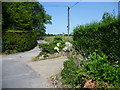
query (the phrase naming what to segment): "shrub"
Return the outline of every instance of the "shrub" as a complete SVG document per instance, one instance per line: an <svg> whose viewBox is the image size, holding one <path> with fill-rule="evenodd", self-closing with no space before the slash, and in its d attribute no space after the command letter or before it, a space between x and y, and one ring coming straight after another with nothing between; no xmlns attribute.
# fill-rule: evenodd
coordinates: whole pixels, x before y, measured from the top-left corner
<svg viewBox="0 0 120 90"><path fill-rule="evenodd" d="M98 54L95 52L93 53L87 57L88 59L87 61L85 57L83 60L82 58L80 62L77 57L73 57L68 60L69 61L64 62L64 68L61 73L63 81L63 84L71 85L73 87L83 87L86 81L90 79L94 80L97 84L98 81L98 87L120 87L119 82L120 84L119 76L120 78L120 72L119 74L120 68L120 66L117 61L115 65L111 65L107 58L108 58L104 53ZM103 86L106 85L108 86Z"/></svg>
<svg viewBox="0 0 120 90"><path fill-rule="evenodd" d="M106 59L108 58L105 54L101 53L102 54L96 54L96 52L95 52L88 57L89 58L89 62L88 62L84 64L83 65L84 70L83 68L83 70L89 75L91 75L94 79L95 80L103 81L109 83L107 84L111 84L115 86L120 87L119 82L120 84L119 76L120 78L120 72L119 74L120 69L120 65L118 65L118 63L114 65L111 65L109 61Z"/></svg>
<svg viewBox="0 0 120 90"><path fill-rule="evenodd" d="M60 40L56 41L58 40L51 42L57 46L57 43L60 43L59 50L60 48L60 52L65 46L65 41L58 41Z"/></svg>
<svg viewBox="0 0 120 90"><path fill-rule="evenodd" d="M59 52L60 51L65 47L65 41L63 41L60 39L55 39L54 41L48 44L49 43L39 44L39 48L42 48L43 51L48 53L52 54L56 52L58 51L53 48L58 47L59 48ZM61 44L58 46L57 45L59 43Z"/></svg>
<svg viewBox="0 0 120 90"><path fill-rule="evenodd" d="M63 80L63 84L71 85L73 87L77 86L79 83L78 75L77 70L79 69L75 63L74 62L72 58L71 59L65 62L64 63L64 68L61 73L62 78Z"/></svg>
<svg viewBox="0 0 120 90"><path fill-rule="evenodd" d="M31 31L27 32L29 31L17 31L19 30L15 31L9 30L11 31L7 31L3 32L2 37L3 35L2 39L3 43L2 44L2 52L9 52L9 49L11 54L12 52L11 53L12 49L14 51L15 49L16 52L20 52L29 50L35 47L37 43L36 36L34 32L33 31L29 32Z"/></svg>
<svg viewBox="0 0 120 90"><path fill-rule="evenodd" d="M49 55L45 52L40 52L38 56L38 57L43 55L44 57L48 57Z"/></svg>
<svg viewBox="0 0 120 90"><path fill-rule="evenodd" d="M120 42L119 44L120 40L118 33L118 32L120 29L120 20L116 19L115 20L109 23L110 22L106 23L93 23L83 26L79 26L74 29L73 39L74 41L74 47L77 51L81 50L85 50L85 52L94 52L96 49L102 51L107 55L109 60L112 62L112 60L115 61L119 59L119 55L120 49L119 50Z"/></svg>
<svg viewBox="0 0 120 90"><path fill-rule="evenodd" d="M48 43L41 43L40 45L39 43L39 48L45 48L43 47L48 46Z"/></svg>
<svg viewBox="0 0 120 90"><path fill-rule="evenodd" d="M55 45L56 46L54 43L46 44L48 43L44 44L39 44L39 47L42 48L42 51L45 52L52 54L56 52L54 49Z"/></svg>
<svg viewBox="0 0 120 90"><path fill-rule="evenodd" d="M99 87L120 87L120 66L119 62L118 62L120 58L119 55L120 50L119 48L120 44L120 40L118 32L120 29L120 19L116 18L110 18L110 22L109 20L105 20L102 22L95 22L90 24L79 26L74 29L73 38L74 44L73 42L74 47L76 50L80 55L77 55L74 59L74 55L72 59L73 60L66 61L64 65L64 68L61 73L62 73L62 78L65 84L69 84L73 87L79 86L80 84L81 88L84 84L86 80L92 79L96 81L96 82L100 82L99 85L100 85L104 85ZM79 59L78 56L81 56ZM102 81L102 84L101 83Z"/></svg>

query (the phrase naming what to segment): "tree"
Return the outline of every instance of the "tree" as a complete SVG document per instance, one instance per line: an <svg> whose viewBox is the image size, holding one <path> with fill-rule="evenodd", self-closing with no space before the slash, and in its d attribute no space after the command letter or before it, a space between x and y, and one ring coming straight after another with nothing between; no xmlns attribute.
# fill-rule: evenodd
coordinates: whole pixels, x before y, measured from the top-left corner
<svg viewBox="0 0 120 90"><path fill-rule="evenodd" d="M2 9L3 18L2 16L3 20L2 19L3 23L3 30L25 30L29 31L34 30L39 33L45 33L45 28L44 24L51 24L51 16L47 14L46 13L42 5L38 2L3 2L2 7L3 11Z"/></svg>

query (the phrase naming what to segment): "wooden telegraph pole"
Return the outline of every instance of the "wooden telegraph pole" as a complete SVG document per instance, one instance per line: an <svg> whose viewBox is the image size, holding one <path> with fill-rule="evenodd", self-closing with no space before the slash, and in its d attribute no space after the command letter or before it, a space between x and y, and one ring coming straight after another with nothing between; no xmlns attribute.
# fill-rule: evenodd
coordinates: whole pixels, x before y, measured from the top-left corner
<svg viewBox="0 0 120 90"><path fill-rule="evenodd" d="M67 25L68 31L68 42L69 40L69 36L70 24L70 7L68 5L68 27Z"/></svg>
<svg viewBox="0 0 120 90"><path fill-rule="evenodd" d="M70 40L69 36L70 26L70 8L71 8L78 4L80 2L75 3L73 6L70 6L72 7L68 6L68 27L67 25L68 33L68 42Z"/></svg>

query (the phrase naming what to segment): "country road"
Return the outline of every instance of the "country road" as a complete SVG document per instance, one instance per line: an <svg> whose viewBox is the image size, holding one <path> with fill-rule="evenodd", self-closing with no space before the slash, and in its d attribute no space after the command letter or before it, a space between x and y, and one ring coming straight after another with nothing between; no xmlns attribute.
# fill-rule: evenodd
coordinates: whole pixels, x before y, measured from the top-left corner
<svg viewBox="0 0 120 90"><path fill-rule="evenodd" d="M53 75L60 73L60 72L63 68L63 62L67 60L67 56L55 58L41 61L31 62L30 61L33 57L37 56L41 51L37 45L35 48L29 51L24 52L20 53L13 54L7 55L2 55L2 88L53 88L53 84L52 86L48 81L48 78ZM37 42L39 43L45 43L45 41L43 40L39 41Z"/></svg>
<svg viewBox="0 0 120 90"><path fill-rule="evenodd" d="M32 57L34 57L38 55L40 51L39 47L37 45L35 48L29 51L24 52L15 54L6 55L2 55L2 88L43 88L47 87L43 79L43 77L42 79L40 74L39 74L29 66L27 65L28 61L32 59ZM37 41L40 43L45 42L43 41Z"/></svg>

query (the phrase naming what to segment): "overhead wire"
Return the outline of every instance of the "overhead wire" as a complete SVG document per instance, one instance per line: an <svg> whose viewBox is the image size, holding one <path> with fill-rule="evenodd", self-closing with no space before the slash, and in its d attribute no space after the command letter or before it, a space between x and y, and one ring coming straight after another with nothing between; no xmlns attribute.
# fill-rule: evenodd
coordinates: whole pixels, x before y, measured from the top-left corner
<svg viewBox="0 0 120 90"><path fill-rule="evenodd" d="M80 2L76 2L73 6L69 7L71 8L78 4Z"/></svg>
<svg viewBox="0 0 120 90"><path fill-rule="evenodd" d="M66 7L68 6L62 5L43 5L46 7Z"/></svg>
<svg viewBox="0 0 120 90"><path fill-rule="evenodd" d="M69 6L63 5L43 5L46 7L67 7ZM78 4L80 2L76 2L73 6L69 7L71 8Z"/></svg>

